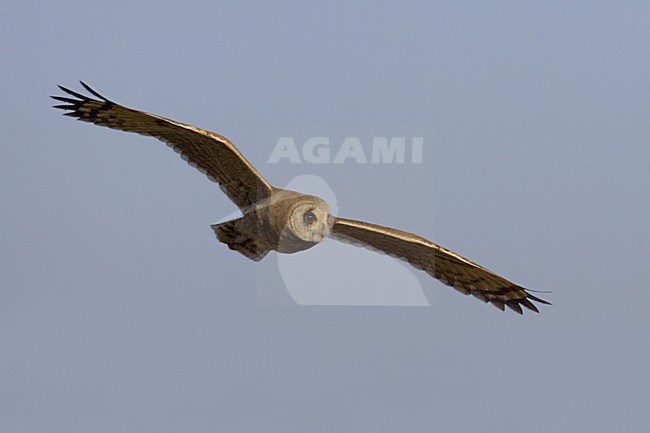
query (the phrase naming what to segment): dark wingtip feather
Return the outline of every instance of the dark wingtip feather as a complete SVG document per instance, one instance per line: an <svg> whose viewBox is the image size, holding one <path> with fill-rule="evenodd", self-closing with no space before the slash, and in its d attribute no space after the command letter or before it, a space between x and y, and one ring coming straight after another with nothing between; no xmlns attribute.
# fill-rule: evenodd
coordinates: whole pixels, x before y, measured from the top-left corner
<svg viewBox="0 0 650 433"><path fill-rule="evenodd" d="M94 90L89 86L87 84L80 80L81 85L89 92L93 95L99 98L105 102L112 102Z"/></svg>
<svg viewBox="0 0 650 433"><path fill-rule="evenodd" d="M509 300L511 301L507 301L506 304L509 308L521 315L523 314L523 311L519 303L519 301L515 300Z"/></svg>
<svg viewBox="0 0 650 433"><path fill-rule="evenodd" d="M538 302L542 304L548 305L552 305L551 303L535 296L529 293L527 293L527 298L528 298L534 301Z"/></svg>
<svg viewBox="0 0 650 433"><path fill-rule="evenodd" d="M539 311L535 305L527 299L524 298L519 301L521 304L522 305L528 309L534 312L539 313Z"/></svg>
<svg viewBox="0 0 650 433"><path fill-rule="evenodd" d="M490 300L489 302L496 307L502 311L506 310L505 309L505 303L501 301L495 300Z"/></svg>
<svg viewBox="0 0 650 433"><path fill-rule="evenodd" d="M53 105L52 108L54 108L66 110L74 110L76 107L73 105L62 104L60 105Z"/></svg>
<svg viewBox="0 0 650 433"><path fill-rule="evenodd" d="M60 85L57 86L62 90L62 91L78 98L82 100L83 101L90 101L90 98L81 94L66 88Z"/></svg>
<svg viewBox="0 0 650 433"><path fill-rule="evenodd" d="M59 101L68 103L75 104L79 103L79 100L77 100L65 97L57 96L50 96L51 98L56 100Z"/></svg>

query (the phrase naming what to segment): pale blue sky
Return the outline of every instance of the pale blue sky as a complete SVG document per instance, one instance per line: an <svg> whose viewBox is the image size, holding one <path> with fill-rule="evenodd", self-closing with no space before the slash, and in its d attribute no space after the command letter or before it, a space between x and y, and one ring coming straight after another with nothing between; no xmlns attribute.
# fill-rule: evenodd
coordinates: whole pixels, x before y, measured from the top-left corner
<svg viewBox="0 0 650 433"><path fill-rule="evenodd" d="M0 432L27 432L427 432L640 432L650 424L650 319L647 271L650 263L650 122L650 6L648 2L372 2L319 4L108 2L4 2L1 11L1 105ZM299 175L319 175L334 190L341 215L410 230L441 244L529 288L553 291L540 315L504 313L416 273L431 307L308 307L292 304L274 256L255 264L215 241L209 225L236 209L217 188L157 141L76 122L50 108L57 83L77 89L80 78L117 102L216 131L230 138L269 181L282 187ZM267 164L276 140L287 135L299 140L324 135L339 143L345 136L424 136L422 165ZM363 281L374 273L366 266L349 281Z"/></svg>

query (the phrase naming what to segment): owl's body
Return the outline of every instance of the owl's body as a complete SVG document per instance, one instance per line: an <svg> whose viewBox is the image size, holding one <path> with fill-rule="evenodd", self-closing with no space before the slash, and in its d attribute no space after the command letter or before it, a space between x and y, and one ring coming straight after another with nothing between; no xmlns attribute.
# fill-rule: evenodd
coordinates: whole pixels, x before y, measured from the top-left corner
<svg viewBox="0 0 650 433"><path fill-rule="evenodd" d="M76 98L53 96L56 100L66 103L54 107L69 111L64 115L74 116L80 120L115 129L154 137L166 143L191 165L219 184L222 190L242 211L243 217L211 226L219 240L254 261L259 261L271 251L292 254L312 248L328 236L341 241L368 248L403 260L462 293L490 303L502 310L507 306L520 314L523 306L538 313L537 307L530 301L548 304L525 289L451 251L413 234L373 224L339 218L331 215L327 203L320 198L274 187L264 179L229 140L220 135L179 122L122 106L103 97L82 82L83 87L99 99L94 99L59 86L66 93Z"/></svg>
<svg viewBox="0 0 650 433"><path fill-rule="evenodd" d="M329 210L327 203L320 198L285 189L274 188L270 196L244 209L242 218L211 226L220 241L226 244L231 248L256 261L261 260L270 250L290 254L306 250L318 244L329 234L329 224L328 220ZM303 215L307 212L314 214L315 220L308 225Z"/></svg>

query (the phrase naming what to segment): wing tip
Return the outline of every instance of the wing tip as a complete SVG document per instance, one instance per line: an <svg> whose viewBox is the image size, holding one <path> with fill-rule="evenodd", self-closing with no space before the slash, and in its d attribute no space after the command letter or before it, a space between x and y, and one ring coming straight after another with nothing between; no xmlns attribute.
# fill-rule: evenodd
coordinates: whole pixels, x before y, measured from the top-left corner
<svg viewBox="0 0 650 433"><path fill-rule="evenodd" d="M64 104L61 104L57 105L53 105L52 108L60 109L65 110L74 110L75 108L75 106L74 105Z"/></svg>
<svg viewBox="0 0 650 433"><path fill-rule="evenodd" d="M553 304L545 300L531 294L526 291L527 298L542 304L547 305L553 305Z"/></svg>
<svg viewBox="0 0 650 433"><path fill-rule="evenodd" d="M528 290L518 286L515 286L518 291L522 291L524 295L523 297L519 297L512 299L489 299L488 302L504 312L506 306L511 310L523 316L523 311L522 306L528 310L539 314L540 312L537 306L532 301L546 305L553 305L547 301L530 294Z"/></svg>
<svg viewBox="0 0 650 433"><path fill-rule="evenodd" d="M82 81L80 79L80 84L90 93L95 96L99 98L103 101L108 103L112 103L113 102L103 96L93 89L88 85Z"/></svg>
<svg viewBox="0 0 650 433"><path fill-rule="evenodd" d="M101 100L94 99L60 85L57 86L61 91L67 94L66 96L50 95L51 99L65 103L51 106L56 109L59 109L67 111L62 115L76 118L85 121L91 121L95 123L99 123L93 117L93 110L95 115L100 110L104 110L113 106L115 103L107 99L91 88L81 80L80 82L84 88L93 95ZM84 107L88 107L87 103L92 105L93 109L84 109ZM96 104L100 105L98 110ZM72 96L73 98L69 97L68 95Z"/></svg>
<svg viewBox="0 0 650 433"><path fill-rule="evenodd" d="M59 101L77 104L82 104L86 102L95 101L89 97L65 87L61 85L57 85L60 90L69 95L74 96L77 100L62 96L49 96L52 98ZM109 104L113 104L115 103L100 94L82 81L80 81L81 85L90 93L94 96L98 98L102 101Z"/></svg>
<svg viewBox="0 0 650 433"><path fill-rule="evenodd" d="M497 308L502 311L505 311L505 304L503 301L495 300L489 300L490 304L491 304Z"/></svg>
<svg viewBox="0 0 650 433"><path fill-rule="evenodd" d="M64 92L75 97L80 99L82 101L86 102L90 100L90 98L72 90L65 87L61 85L58 85L59 89Z"/></svg>
<svg viewBox="0 0 650 433"><path fill-rule="evenodd" d="M520 300L510 300L505 302L506 307L507 306L512 310L521 315L523 315L523 311L520 304Z"/></svg>

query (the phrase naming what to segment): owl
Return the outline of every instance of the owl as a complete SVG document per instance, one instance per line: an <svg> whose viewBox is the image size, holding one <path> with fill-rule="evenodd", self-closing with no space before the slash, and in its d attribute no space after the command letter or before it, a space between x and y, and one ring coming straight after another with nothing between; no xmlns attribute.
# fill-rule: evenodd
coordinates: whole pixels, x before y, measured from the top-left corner
<svg viewBox="0 0 650 433"><path fill-rule="evenodd" d="M271 251L284 254L291 254L311 249L327 237L385 254L406 262L434 278L466 295L471 295L502 310L508 307L518 313L523 314L522 306L534 312L540 312L533 302L551 305L528 290L465 258L422 237L404 231L365 222L341 218L332 215L327 203L318 197L275 187L268 183L228 139L215 133L173 120L126 107L107 99L81 81L82 86L93 96L87 96L64 87L58 86L68 96L51 96L56 100L64 103L53 107L67 111L63 114L101 126L156 138L164 142L190 164L216 183L241 211L240 218L211 226L218 240L253 261L260 261Z"/></svg>

